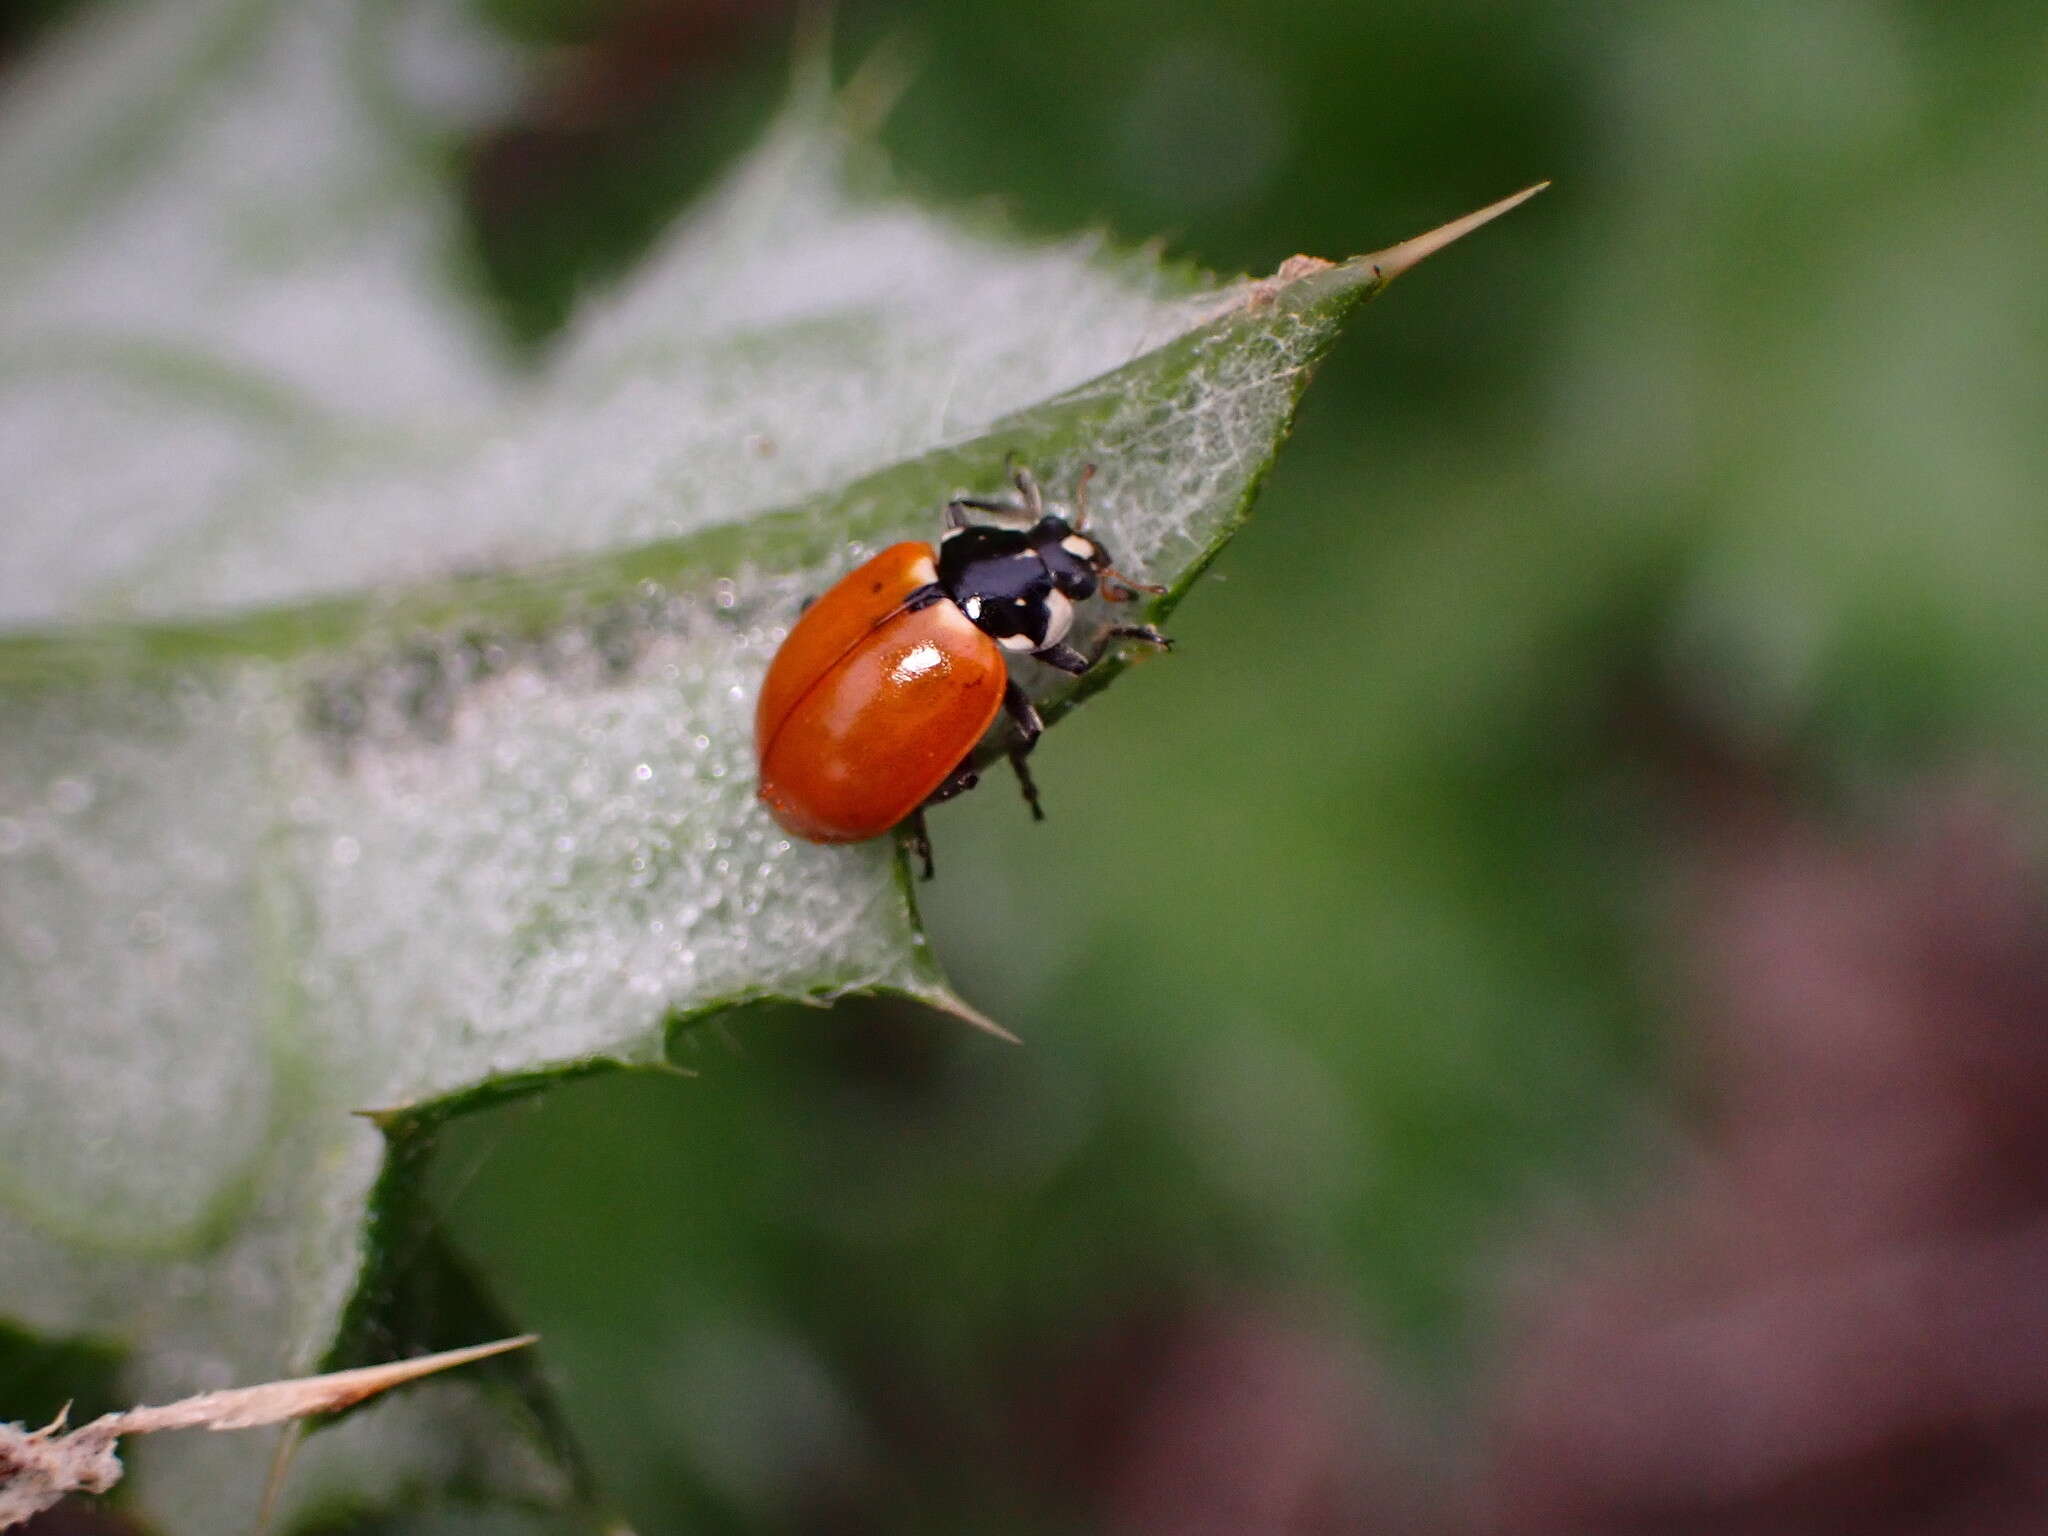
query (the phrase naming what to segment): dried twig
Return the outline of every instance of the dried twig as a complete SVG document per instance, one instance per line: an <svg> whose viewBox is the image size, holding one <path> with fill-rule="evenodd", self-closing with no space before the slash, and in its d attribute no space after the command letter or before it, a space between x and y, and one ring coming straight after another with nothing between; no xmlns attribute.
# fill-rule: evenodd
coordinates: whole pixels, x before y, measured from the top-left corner
<svg viewBox="0 0 2048 1536"><path fill-rule="evenodd" d="M184 1428L230 1430L263 1426L345 1408L398 1385L532 1343L535 1335L522 1336L381 1365L198 1395L161 1406L146 1406L103 1416L73 1430L65 1430L65 1412L44 1428L31 1431L18 1424L0 1424L0 1530L5 1530L50 1507L72 1492L105 1493L123 1473L115 1449L120 1436Z"/></svg>

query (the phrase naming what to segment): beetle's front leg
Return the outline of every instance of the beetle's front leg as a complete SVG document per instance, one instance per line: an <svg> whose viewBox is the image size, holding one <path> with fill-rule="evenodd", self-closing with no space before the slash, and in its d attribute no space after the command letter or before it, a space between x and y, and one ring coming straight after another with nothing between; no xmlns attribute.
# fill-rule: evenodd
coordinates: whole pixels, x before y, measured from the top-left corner
<svg viewBox="0 0 2048 1536"><path fill-rule="evenodd" d="M1112 627L1105 632L1090 660L1091 666L1100 661L1116 639L1134 639L1162 650L1171 650L1174 642L1150 625L1119 625Z"/></svg>
<svg viewBox="0 0 2048 1536"><path fill-rule="evenodd" d="M1085 674L1101 661L1114 642L1119 639L1136 639L1161 649L1171 649L1173 642L1150 625L1118 625L1105 630L1092 655L1085 656L1063 643L1047 647L1032 653L1036 659L1074 675Z"/></svg>

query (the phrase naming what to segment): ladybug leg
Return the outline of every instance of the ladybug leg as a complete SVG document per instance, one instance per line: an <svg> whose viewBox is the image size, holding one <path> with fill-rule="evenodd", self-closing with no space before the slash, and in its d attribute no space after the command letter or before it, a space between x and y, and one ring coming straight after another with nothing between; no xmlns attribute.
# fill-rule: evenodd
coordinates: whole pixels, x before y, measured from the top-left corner
<svg viewBox="0 0 2048 1536"><path fill-rule="evenodd" d="M1057 643L1031 653L1035 659L1077 676L1086 672L1093 663L1089 658L1063 643Z"/></svg>
<svg viewBox="0 0 2048 1536"><path fill-rule="evenodd" d="M1018 780L1020 791L1028 806L1034 821L1044 821L1046 817L1040 802L1036 784L1027 762L1029 748L1019 746L1011 749L1008 755L1012 767Z"/></svg>
<svg viewBox="0 0 2048 1536"><path fill-rule="evenodd" d="M1034 747L1044 728L1042 719L1026 693L1012 680L1008 680L1005 687L1003 706L1021 736L1020 749L1027 753Z"/></svg>
<svg viewBox="0 0 2048 1536"><path fill-rule="evenodd" d="M1117 625L1106 630L1092 655L1086 656L1063 643L1046 647L1031 654L1037 659L1074 675L1082 675L1098 664L1117 639L1135 639L1162 649L1171 649L1172 641L1149 625Z"/></svg>
<svg viewBox="0 0 2048 1536"><path fill-rule="evenodd" d="M1019 787L1035 821L1043 821L1045 816L1027 760L1043 730L1043 723L1036 709L1022 690L1012 681L1005 684L1004 707L1018 732L1020 740L1008 750L1009 760L1019 782Z"/></svg>
<svg viewBox="0 0 2048 1536"><path fill-rule="evenodd" d="M971 521L966 514L971 510L1019 519L1028 516L1028 509L1018 505L1013 501L971 497L958 497L949 502L944 512L944 520L948 529L959 529L969 526Z"/></svg>
<svg viewBox="0 0 2048 1536"><path fill-rule="evenodd" d="M931 844L925 820L923 808L919 807L904 824L911 853L922 862L922 879L928 881L933 878L934 872Z"/></svg>
<svg viewBox="0 0 2048 1536"><path fill-rule="evenodd" d="M1114 642L1120 638L1137 640L1162 650L1171 650L1174 642L1150 625L1120 625L1109 628L1103 635L1090 662L1091 666L1098 662Z"/></svg>
<svg viewBox="0 0 2048 1536"><path fill-rule="evenodd" d="M943 803L977 786L979 776L971 755L959 764L926 798L922 805L927 806Z"/></svg>
<svg viewBox="0 0 2048 1536"><path fill-rule="evenodd" d="M1029 469L1016 461L1013 453L1006 456L1011 470L1011 479L1023 501L1025 509L1034 522L1044 516L1043 498L1037 482Z"/></svg>
<svg viewBox="0 0 2048 1536"><path fill-rule="evenodd" d="M970 526L969 512L974 511L1037 522L1046 514L1042 491L1030 470L1017 462L1015 453L1007 454L1005 461L1009 477L1016 489L1016 495L999 499L970 496L958 496L949 501L944 511L944 523L950 531ZM1091 464L1083 470L1082 486L1095 470ZM1085 493L1083 496L1082 522L1085 522Z"/></svg>

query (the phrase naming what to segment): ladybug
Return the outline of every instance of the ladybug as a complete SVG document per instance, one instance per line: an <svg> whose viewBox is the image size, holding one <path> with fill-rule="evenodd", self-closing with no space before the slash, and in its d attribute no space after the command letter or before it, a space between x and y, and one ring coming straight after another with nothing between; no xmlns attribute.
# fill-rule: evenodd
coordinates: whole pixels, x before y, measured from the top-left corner
<svg viewBox="0 0 2048 1536"><path fill-rule="evenodd" d="M1105 548L1085 533L1090 465L1080 474L1073 521L1049 511L1029 470L1013 468L1014 499L957 498L948 504L940 546L917 542L894 543L846 576L804 611L771 661L755 711L760 797L784 829L821 844L856 842L906 824L928 880L933 868L923 809L970 789L978 782L972 755L1001 711L1016 732L1007 754L1035 820L1044 817L1026 760L1044 726L1028 695L1008 674L1004 653L1023 655L1073 675L1085 674L1122 638L1166 649L1171 642L1149 625L1113 624L1087 655L1066 644L1075 603L1097 594L1118 602L1165 590L1119 574ZM994 514L1018 526L969 519L971 511Z"/></svg>

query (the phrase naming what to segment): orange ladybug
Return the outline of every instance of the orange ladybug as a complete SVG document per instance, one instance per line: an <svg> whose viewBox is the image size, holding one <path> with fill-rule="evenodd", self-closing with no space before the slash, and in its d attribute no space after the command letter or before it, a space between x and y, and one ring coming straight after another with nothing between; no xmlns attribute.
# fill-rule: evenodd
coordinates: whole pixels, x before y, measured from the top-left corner
<svg viewBox="0 0 2048 1536"><path fill-rule="evenodd" d="M975 786L974 751L1000 712L1006 712L1017 734L1008 754L1035 819L1044 816L1025 760L1043 727L1029 696L1008 674L1004 652L1022 654L1074 675L1088 672L1119 637L1167 648L1171 642L1148 625L1111 625L1089 656L1066 645L1075 603L1098 593L1116 602L1163 589L1120 576L1103 547L1085 534L1088 467L1077 486L1074 522L1048 511L1029 471L1015 469L1016 500L956 499L947 506L940 546L909 542L892 545L842 579L802 614L769 665L756 708L759 796L786 831L821 844L862 841L907 823L927 879L933 870L922 809ZM1028 528L973 522L970 510L1027 520Z"/></svg>

